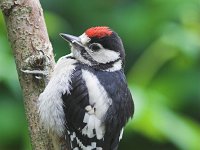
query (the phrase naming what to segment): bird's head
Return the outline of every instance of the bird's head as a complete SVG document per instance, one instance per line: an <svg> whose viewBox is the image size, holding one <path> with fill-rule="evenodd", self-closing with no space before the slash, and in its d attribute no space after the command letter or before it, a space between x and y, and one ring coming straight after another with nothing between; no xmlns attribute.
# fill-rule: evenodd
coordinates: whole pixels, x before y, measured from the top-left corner
<svg viewBox="0 0 200 150"><path fill-rule="evenodd" d="M70 43L73 56L79 61L84 64L90 65L96 69L104 70L109 71L114 71L122 69L123 67L125 57L123 44L119 36L113 31L108 27L102 26L100 27L93 27L88 29L81 35L77 37L68 34L60 33L60 36L64 39Z"/></svg>

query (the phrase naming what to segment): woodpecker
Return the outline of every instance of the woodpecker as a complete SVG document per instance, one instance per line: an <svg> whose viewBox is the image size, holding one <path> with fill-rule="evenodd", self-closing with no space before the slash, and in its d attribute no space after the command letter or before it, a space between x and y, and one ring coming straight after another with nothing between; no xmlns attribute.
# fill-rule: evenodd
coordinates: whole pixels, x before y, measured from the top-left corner
<svg viewBox="0 0 200 150"><path fill-rule="evenodd" d="M117 33L112 30L108 27L102 26L88 28L82 35L77 37L72 35L62 33L59 35L71 45L71 53L60 58L55 66L54 71L50 80L44 91L40 95L38 101L38 109L40 118L46 129L51 130L59 136L67 136L72 150L118 150L118 145L122 137L124 127L128 120L133 116L134 110L134 105L132 97L127 85L126 78L124 74L124 70L125 54L123 45L121 40Z"/></svg>

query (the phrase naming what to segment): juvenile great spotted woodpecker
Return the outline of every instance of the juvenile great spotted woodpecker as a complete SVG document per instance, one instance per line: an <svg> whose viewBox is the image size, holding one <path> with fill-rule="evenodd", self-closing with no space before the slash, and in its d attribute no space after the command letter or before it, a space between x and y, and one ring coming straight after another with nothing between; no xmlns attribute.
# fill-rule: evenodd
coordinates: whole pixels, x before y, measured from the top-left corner
<svg viewBox="0 0 200 150"><path fill-rule="evenodd" d="M41 120L46 128L51 130L59 136L66 136L68 137L71 149L76 150L117 150L119 142L122 139L123 129L129 118L133 116L134 109L134 105L131 94L127 86L126 79L123 70L125 58L124 48L120 37L108 27L93 27L86 30L83 34L78 37L61 33L61 37L69 43L71 47L71 53L60 58L55 66L53 74L49 82L44 91L40 95L38 101L38 109Z"/></svg>

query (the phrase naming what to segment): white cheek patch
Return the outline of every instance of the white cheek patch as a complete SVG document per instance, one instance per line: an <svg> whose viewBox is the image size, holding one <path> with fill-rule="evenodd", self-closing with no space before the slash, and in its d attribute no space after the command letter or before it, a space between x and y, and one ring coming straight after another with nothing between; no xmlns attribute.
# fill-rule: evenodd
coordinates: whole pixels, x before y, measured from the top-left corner
<svg viewBox="0 0 200 150"><path fill-rule="evenodd" d="M103 48L101 49L96 52L90 51L89 53L94 60L100 63L105 64L116 60L120 58L120 53L107 49L103 49Z"/></svg>
<svg viewBox="0 0 200 150"><path fill-rule="evenodd" d="M75 69L76 66L74 65L77 61L73 59L67 58L64 56L59 59L54 69L53 75L52 76L49 82L44 91L40 95L38 99L38 110L40 117L41 121L48 130L50 129L54 132L58 134L60 137L64 133L65 127L65 116L63 108L62 94L67 93L65 92L70 93L71 85L70 86L71 78L72 74ZM68 55L71 56L71 55L72 54Z"/></svg>
<svg viewBox="0 0 200 150"><path fill-rule="evenodd" d="M91 39L84 33L78 37L81 39L81 43L84 45L88 43Z"/></svg>

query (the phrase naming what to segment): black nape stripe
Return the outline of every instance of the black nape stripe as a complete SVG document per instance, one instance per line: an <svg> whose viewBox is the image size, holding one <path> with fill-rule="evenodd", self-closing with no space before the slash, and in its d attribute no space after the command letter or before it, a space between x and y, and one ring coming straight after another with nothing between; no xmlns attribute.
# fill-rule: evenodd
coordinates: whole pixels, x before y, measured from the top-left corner
<svg viewBox="0 0 200 150"><path fill-rule="evenodd" d="M105 70L113 67L113 64L119 61L121 59L119 58L114 61L109 62L105 64L101 63L97 64L98 65L94 65L92 66L96 69Z"/></svg>

